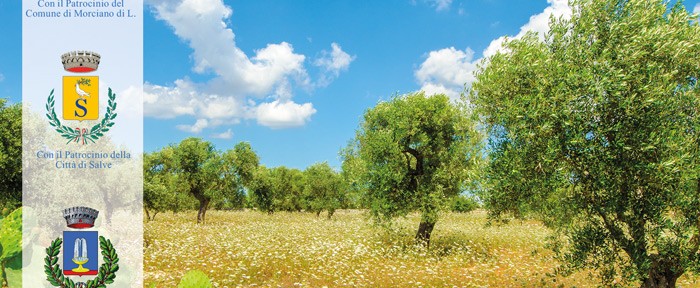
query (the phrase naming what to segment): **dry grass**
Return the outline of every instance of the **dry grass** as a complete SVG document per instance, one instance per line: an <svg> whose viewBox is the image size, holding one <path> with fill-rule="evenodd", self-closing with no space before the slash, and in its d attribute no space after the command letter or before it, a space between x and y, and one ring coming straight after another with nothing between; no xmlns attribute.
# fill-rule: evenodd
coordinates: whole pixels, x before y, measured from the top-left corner
<svg viewBox="0 0 700 288"><path fill-rule="evenodd" d="M278 213L270 215L252 211L230 212L209 211L207 225L195 225L195 212L159 215L156 221L145 224L145 283L159 287L176 287L178 281L187 270L198 269L209 275L215 287L283 286L328 287L345 286L354 287L554 287L562 284L567 287L588 287L598 285L586 271L566 278L553 278L546 276L557 264L552 255L543 245L548 230L536 221L514 222L503 226L485 227L486 216L483 210L465 214L448 213L437 222L430 251L412 247L412 237L420 219L415 215L399 220L393 233L373 226L361 211L338 211L332 220L306 213ZM678 286L687 287L700 285L685 276Z"/></svg>

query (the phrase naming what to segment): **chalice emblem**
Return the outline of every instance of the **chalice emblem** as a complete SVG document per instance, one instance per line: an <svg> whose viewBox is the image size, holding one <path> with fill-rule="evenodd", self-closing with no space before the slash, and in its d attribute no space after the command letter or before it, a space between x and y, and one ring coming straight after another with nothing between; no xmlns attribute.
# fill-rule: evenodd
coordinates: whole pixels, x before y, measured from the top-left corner
<svg viewBox="0 0 700 288"><path fill-rule="evenodd" d="M86 264L89 260L87 250L88 252L87 246L87 242L85 238L76 238L74 246L74 256L72 259L73 262L79 266L71 270L72 271L78 273L84 273L90 271L90 269L84 268L82 264Z"/></svg>

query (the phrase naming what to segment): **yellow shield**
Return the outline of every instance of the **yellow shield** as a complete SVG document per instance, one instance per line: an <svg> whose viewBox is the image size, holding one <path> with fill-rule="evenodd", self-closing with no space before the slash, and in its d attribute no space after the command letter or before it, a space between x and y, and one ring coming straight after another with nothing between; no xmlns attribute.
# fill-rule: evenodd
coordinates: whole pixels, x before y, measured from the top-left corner
<svg viewBox="0 0 700 288"><path fill-rule="evenodd" d="M98 76L63 76L63 118L66 120L97 120L99 117L99 81Z"/></svg>

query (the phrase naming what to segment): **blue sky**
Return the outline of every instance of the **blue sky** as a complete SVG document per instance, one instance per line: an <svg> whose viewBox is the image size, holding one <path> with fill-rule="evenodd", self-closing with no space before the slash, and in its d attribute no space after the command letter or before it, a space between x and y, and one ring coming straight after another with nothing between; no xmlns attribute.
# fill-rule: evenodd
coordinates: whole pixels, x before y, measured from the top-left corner
<svg viewBox="0 0 700 288"><path fill-rule="evenodd" d="M214 0L146 0L144 23L144 149L151 152L191 136L200 137L212 141L220 151L231 148L240 141L248 141L259 154L262 163L268 166L284 165L302 169L316 162L328 161L332 166L339 167L338 151L351 139L364 111L395 94L417 91L440 92L456 97L464 83L473 81L472 73L481 59L498 51L503 36L518 37L526 31L546 32L548 15L567 15L571 12L565 1L461 0L327 1L271 0L245 1ZM21 2L2 0L0 4L0 43L0 97L21 102ZM685 1L689 9L699 11L698 1Z"/></svg>

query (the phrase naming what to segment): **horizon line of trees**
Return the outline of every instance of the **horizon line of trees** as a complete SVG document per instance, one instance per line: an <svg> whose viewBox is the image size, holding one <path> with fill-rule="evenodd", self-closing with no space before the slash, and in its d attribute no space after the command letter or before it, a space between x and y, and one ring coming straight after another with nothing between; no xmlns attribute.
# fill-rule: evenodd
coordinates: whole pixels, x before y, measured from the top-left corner
<svg viewBox="0 0 700 288"><path fill-rule="evenodd" d="M144 193L144 210L148 221L154 220L159 213L167 211L176 212L191 210L198 210L197 223L205 222L208 209L223 210L253 209L270 214L277 212L310 212L318 216L325 211L329 220L337 209L368 209L368 205L362 198L362 192L351 187L349 171L338 172L325 161L313 164L302 170L285 166L267 167L259 163L259 158L248 142L239 142L232 149L224 151L217 150L211 142L198 138L190 137L177 144L172 144L160 150L144 153L143 159ZM450 202L452 211L461 212L471 211L480 205L474 198L462 195Z"/></svg>

